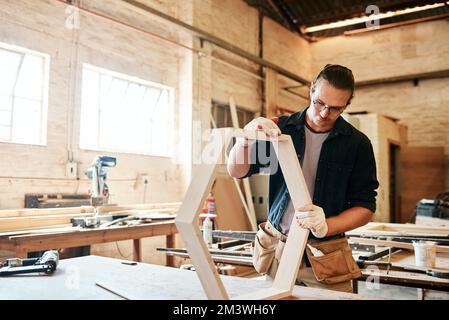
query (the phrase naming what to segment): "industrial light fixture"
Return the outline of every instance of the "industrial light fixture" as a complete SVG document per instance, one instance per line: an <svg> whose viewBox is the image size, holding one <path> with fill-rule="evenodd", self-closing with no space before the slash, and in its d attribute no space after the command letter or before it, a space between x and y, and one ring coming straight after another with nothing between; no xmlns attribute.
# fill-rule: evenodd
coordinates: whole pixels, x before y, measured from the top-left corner
<svg viewBox="0 0 449 320"><path fill-rule="evenodd" d="M374 14L367 16L356 18L348 19L340 21L309 27L305 28L301 28L302 33L311 33L319 31L338 28L356 24L369 22L402 15L416 12L428 10L449 5L449 0L448 2L436 3L436 4L420 6L406 9L402 10L392 11L384 13Z"/></svg>

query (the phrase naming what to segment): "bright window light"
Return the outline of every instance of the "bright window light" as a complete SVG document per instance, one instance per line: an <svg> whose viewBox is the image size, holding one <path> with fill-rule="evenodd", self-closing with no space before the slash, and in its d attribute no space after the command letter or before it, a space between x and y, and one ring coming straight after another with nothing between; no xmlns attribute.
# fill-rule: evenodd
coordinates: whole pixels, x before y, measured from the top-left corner
<svg viewBox="0 0 449 320"><path fill-rule="evenodd" d="M0 43L0 142L16 143L38 145L46 145L47 127L48 92L49 74L49 65L50 59L49 55L36 52L27 49Z"/></svg>
<svg viewBox="0 0 449 320"><path fill-rule="evenodd" d="M173 88L93 66L84 63L83 68L80 144L81 149L141 154L168 157L172 156L173 148Z"/></svg>
<svg viewBox="0 0 449 320"><path fill-rule="evenodd" d="M310 33L325 30L337 28L361 23L365 23L369 21L379 20L411 13L428 10L444 6L449 4L449 2L445 3L439 3L421 6L400 10L377 14L373 14L369 16L365 16L357 18L353 18L321 25L313 26L305 28L302 28L302 32L306 33Z"/></svg>

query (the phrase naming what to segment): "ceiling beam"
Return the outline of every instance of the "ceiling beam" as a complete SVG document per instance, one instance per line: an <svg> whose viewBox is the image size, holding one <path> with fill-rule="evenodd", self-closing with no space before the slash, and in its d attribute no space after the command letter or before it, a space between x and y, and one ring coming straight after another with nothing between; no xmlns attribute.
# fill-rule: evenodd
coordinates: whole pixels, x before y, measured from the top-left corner
<svg viewBox="0 0 449 320"><path fill-rule="evenodd" d="M379 26L374 28L367 28L365 22L359 22L355 24L347 25L305 33L311 38L316 41L323 37L335 36L343 34L345 35L349 35L367 32L374 32L380 30L406 25L419 23L429 21L444 19L449 16L449 6L445 6L426 10L424 11L407 13L402 15L390 17L385 17L379 20ZM427 16L422 17L423 13Z"/></svg>
<svg viewBox="0 0 449 320"><path fill-rule="evenodd" d="M392 23L384 24L380 25L379 27L370 29L366 28L359 29L349 30L343 32L343 35L348 36L355 35L363 33L372 32L393 28L420 23L429 21L433 21L447 18L449 17L449 13L445 13L447 14L436 15L417 19L407 20Z"/></svg>
<svg viewBox="0 0 449 320"><path fill-rule="evenodd" d="M289 25L291 30L293 30L300 34L302 36L304 35L289 13L288 10L285 10L284 6L280 5L276 0L267 0L270 5L270 6L277 14L285 19Z"/></svg>
<svg viewBox="0 0 449 320"><path fill-rule="evenodd" d="M250 53L205 31L193 26L144 4L138 1L132 0L121 0L129 5L159 17L187 30L197 36L201 39L227 50L237 55L262 66L269 68L276 71L286 77L303 84L309 85L311 83L302 77L295 74L287 70L264 59Z"/></svg>
<svg viewBox="0 0 449 320"><path fill-rule="evenodd" d="M446 70L435 71L423 73L419 73L407 75L392 77L375 79L371 80L361 81L356 82L356 87L358 88L370 86L379 85L394 84L403 82L424 80L433 79L444 78L449 77L449 69L444 69Z"/></svg>
<svg viewBox="0 0 449 320"><path fill-rule="evenodd" d="M305 20L301 27L305 27L318 25L325 24L342 20L359 17L367 15L366 11L366 7L371 4L374 4L378 6L381 12L395 11L396 10L428 4L428 1L414 1L413 6L409 0L383 1L385 2L378 1L375 3L369 0L359 4L346 7L342 10L338 10L338 8L328 8L328 10L322 10L318 11L304 18Z"/></svg>

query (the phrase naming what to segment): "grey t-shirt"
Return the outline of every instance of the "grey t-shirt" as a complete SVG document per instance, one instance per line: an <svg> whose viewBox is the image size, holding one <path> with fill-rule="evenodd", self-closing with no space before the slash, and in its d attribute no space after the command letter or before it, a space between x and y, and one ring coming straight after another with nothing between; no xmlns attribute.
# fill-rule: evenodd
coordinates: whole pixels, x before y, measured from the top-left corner
<svg viewBox="0 0 449 320"><path fill-rule="evenodd" d="M314 132L305 124L305 149L304 156L301 162L301 165L307 187L312 198L313 197L317 167L323 142L325 141L329 134L329 132L319 133ZM288 234L290 227L295 211L293 206L291 199L285 211L280 224L281 232L286 235Z"/></svg>

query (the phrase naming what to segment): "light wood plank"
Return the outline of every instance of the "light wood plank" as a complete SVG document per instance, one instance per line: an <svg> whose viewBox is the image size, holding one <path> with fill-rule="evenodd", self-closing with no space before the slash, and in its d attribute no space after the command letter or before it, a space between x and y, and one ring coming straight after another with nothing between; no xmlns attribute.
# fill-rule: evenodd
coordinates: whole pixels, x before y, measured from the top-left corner
<svg viewBox="0 0 449 320"><path fill-rule="evenodd" d="M3 233L18 231L25 231L40 228L64 225L71 225L71 218L79 218L93 216L93 207L78 207L76 208L38 209L0 210L0 232ZM178 210L180 203L155 203L153 204L131 205L126 207L124 206L116 206L98 207L99 211L104 216L117 215L137 215L137 216L159 212L174 213Z"/></svg>
<svg viewBox="0 0 449 320"><path fill-rule="evenodd" d="M366 225L356 229L346 232L347 236L399 236L403 235L408 236L422 236L445 237L449 237L449 228L445 227L435 227L410 224L386 223L379 223L371 222Z"/></svg>
<svg viewBox="0 0 449 320"><path fill-rule="evenodd" d="M82 207L68 208L63 208L41 209L24 209L4 210L0 210L0 218L26 217L38 216L53 215L70 214L93 213L93 207L89 206Z"/></svg>
<svg viewBox="0 0 449 320"><path fill-rule="evenodd" d="M356 238L349 238L350 243L369 244L383 246L387 247L404 248L402 249L414 250L413 244L409 243L394 241L380 240L376 239ZM442 252L449 253L449 246L445 246L437 245L436 247L436 251L438 252Z"/></svg>
<svg viewBox="0 0 449 320"><path fill-rule="evenodd" d="M169 202L165 203L157 203L137 204L133 204L121 206L102 206L98 208L99 212L103 214L113 212L119 211L138 210L164 209L172 209L176 211L178 210L181 204L180 202Z"/></svg>
<svg viewBox="0 0 449 320"><path fill-rule="evenodd" d="M225 146L229 145L232 138L232 130L226 129L215 129L215 133L223 135L225 140L223 144L216 153L210 164L199 164L187 190L185 198L177 215L176 221L176 225L185 243L190 256L206 294L209 299L228 299L228 295L222 283L206 246L200 233L197 220L200 211L215 178L217 169L217 165L223 157L225 150Z"/></svg>
<svg viewBox="0 0 449 320"><path fill-rule="evenodd" d="M261 289L247 294L242 294L231 299L234 300L276 300L286 298L291 296L292 292L288 290L285 290L274 287L270 287L270 288Z"/></svg>
<svg viewBox="0 0 449 320"><path fill-rule="evenodd" d="M207 248L200 235L197 221L198 215L212 183L216 173L216 168L221 155L218 155L216 164L204 164L200 165L190 184L176 219L176 225L185 243L190 256L194 264L199 278L206 294L209 299L227 299L228 295L219 277ZM271 288L235 297L235 299L247 299L251 297L255 299L271 299L287 297L291 295L304 251L309 231L300 228L293 221L291 229L275 280ZM295 208L311 203L310 198L294 147L290 136L283 135L276 139L265 136L264 140L271 140L275 141L275 147L282 170L289 173L285 178L287 186L290 191ZM221 150L224 151L231 141L232 136L239 134L247 138L259 138L260 134L251 131L220 129L214 129L215 133L220 132L226 136L225 143Z"/></svg>
<svg viewBox="0 0 449 320"><path fill-rule="evenodd" d="M23 235L10 237L10 241L17 248L23 248L29 251L38 251L56 248L66 248L103 243L134 239L139 239L148 237L159 236L174 234L177 232L174 221L166 222L153 223L145 225L139 225L124 227L111 227L104 229L84 229L80 231L54 234L34 235Z"/></svg>
<svg viewBox="0 0 449 320"><path fill-rule="evenodd" d="M48 227L54 225L71 224L70 220L73 218L80 218L93 215L85 213L86 214L74 214L60 215L38 216L19 217L9 218L0 218L0 232L3 232L15 230L23 230L37 228Z"/></svg>
<svg viewBox="0 0 449 320"><path fill-rule="evenodd" d="M223 175L219 173L221 167L218 167L219 169L215 178L212 189L212 193L215 198L216 204L215 202L217 216L215 220L216 224L215 225L216 229L225 230L251 230L251 226L246 212L243 207L245 203L245 200L242 201L238 194L238 189L234 187L235 180L227 175Z"/></svg>
<svg viewBox="0 0 449 320"><path fill-rule="evenodd" d="M299 227L294 219L293 219L274 282L274 286L291 292L293 289L306 245L309 233L309 229L304 229ZM284 173L284 178L286 182L294 208L298 208L312 203L302 171L292 142L289 135L288 140L278 144L278 148L275 147L280 165Z"/></svg>
<svg viewBox="0 0 449 320"><path fill-rule="evenodd" d="M265 88L265 108L266 106L265 115L268 119L276 116L277 109L278 93L279 88L278 87L278 74L276 71L269 68L265 68L265 84L264 82Z"/></svg>

